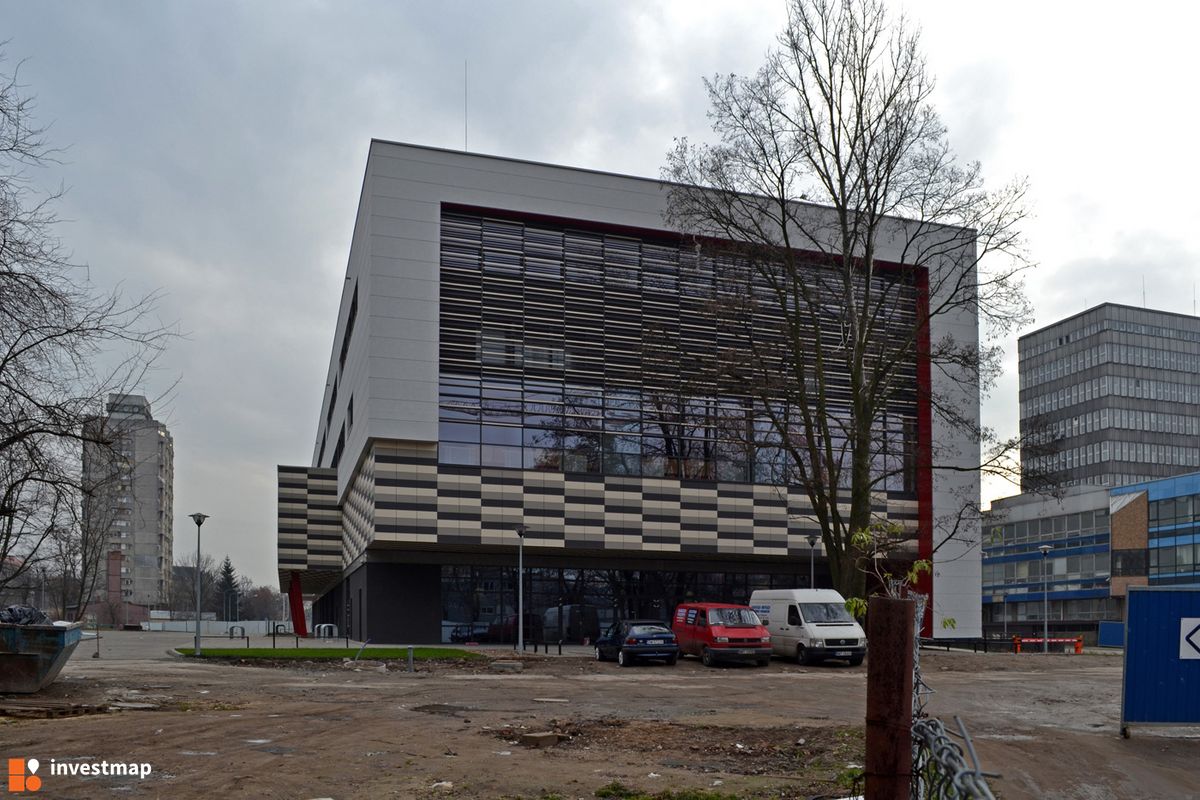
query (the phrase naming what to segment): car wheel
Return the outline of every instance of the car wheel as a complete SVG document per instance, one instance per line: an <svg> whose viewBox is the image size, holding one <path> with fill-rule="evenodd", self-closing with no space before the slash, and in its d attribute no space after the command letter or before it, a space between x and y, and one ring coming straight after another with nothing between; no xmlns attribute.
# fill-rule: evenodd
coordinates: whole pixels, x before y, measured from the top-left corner
<svg viewBox="0 0 1200 800"><path fill-rule="evenodd" d="M770 658L761 658L756 661L756 665L759 667L764 667L768 666L770 662Z"/></svg>
<svg viewBox="0 0 1200 800"><path fill-rule="evenodd" d="M603 654L599 646L595 647L595 657L596 661L601 662L605 661L606 659Z"/></svg>
<svg viewBox="0 0 1200 800"><path fill-rule="evenodd" d="M796 656L796 662L800 665L806 665L810 664L810 660L804 645L797 645Z"/></svg>
<svg viewBox="0 0 1200 800"><path fill-rule="evenodd" d="M627 667L632 665L634 659L630 656L627 656L624 650L619 650L618 653L617 660L620 667Z"/></svg>
<svg viewBox="0 0 1200 800"><path fill-rule="evenodd" d="M849 666L854 667L861 666L864 660L864 656L860 655L854 656L849 660Z"/></svg>
<svg viewBox="0 0 1200 800"><path fill-rule="evenodd" d="M666 660L666 664L669 666L673 666L677 663L678 655L671 655Z"/></svg>
<svg viewBox="0 0 1200 800"><path fill-rule="evenodd" d="M715 659L710 649L706 647L702 650L702 655L701 657L703 665L707 667L713 667L715 664Z"/></svg>

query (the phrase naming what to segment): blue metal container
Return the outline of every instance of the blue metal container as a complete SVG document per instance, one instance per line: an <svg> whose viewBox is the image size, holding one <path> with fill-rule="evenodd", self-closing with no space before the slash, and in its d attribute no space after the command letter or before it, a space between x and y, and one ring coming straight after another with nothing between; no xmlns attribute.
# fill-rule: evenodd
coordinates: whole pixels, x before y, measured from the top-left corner
<svg viewBox="0 0 1200 800"><path fill-rule="evenodd" d="M1122 735L1128 738L1130 725L1200 725L1200 587L1151 586L1129 588L1126 606L1126 633L1122 701Z"/></svg>
<svg viewBox="0 0 1200 800"><path fill-rule="evenodd" d="M1100 621L1098 632L1098 645L1102 647L1111 647L1120 648L1124 647L1125 641L1125 626L1123 622L1117 621Z"/></svg>
<svg viewBox="0 0 1200 800"><path fill-rule="evenodd" d="M0 693L35 693L54 681L81 639L83 623L74 623L68 626L48 625L20 625L0 623Z"/></svg>

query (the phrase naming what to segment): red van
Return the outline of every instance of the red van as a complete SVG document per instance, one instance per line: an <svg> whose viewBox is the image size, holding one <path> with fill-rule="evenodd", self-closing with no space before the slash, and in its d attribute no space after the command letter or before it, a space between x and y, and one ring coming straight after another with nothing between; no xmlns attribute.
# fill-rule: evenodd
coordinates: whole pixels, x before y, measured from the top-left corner
<svg viewBox="0 0 1200 800"><path fill-rule="evenodd" d="M749 606L718 603L685 603L676 607L671 626L677 638L681 654L699 656L707 667L722 661L753 661L759 666L768 666L772 652L770 635L755 612Z"/></svg>

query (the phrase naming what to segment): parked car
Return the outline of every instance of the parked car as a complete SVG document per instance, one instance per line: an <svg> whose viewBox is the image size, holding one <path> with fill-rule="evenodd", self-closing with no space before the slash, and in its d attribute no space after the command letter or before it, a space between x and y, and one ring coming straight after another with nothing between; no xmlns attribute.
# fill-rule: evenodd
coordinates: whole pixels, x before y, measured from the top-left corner
<svg viewBox="0 0 1200 800"><path fill-rule="evenodd" d="M666 624L659 620L622 620L612 624L604 634L596 640L595 651L597 661L614 659L622 666L630 666L637 660L657 659L664 660L668 666L677 663L679 652L676 636Z"/></svg>
<svg viewBox="0 0 1200 800"><path fill-rule="evenodd" d="M488 623L465 623L457 625L451 632L449 639L451 643L461 643L486 641L489 628Z"/></svg>
<svg viewBox="0 0 1200 800"><path fill-rule="evenodd" d="M755 612L748 606L717 603L684 603L676 608L671 627L677 637L681 654L690 654L700 657L706 666L712 666L719 662L752 662L765 667L769 662L772 651L770 635Z"/></svg>
<svg viewBox="0 0 1200 800"><path fill-rule="evenodd" d="M861 665L866 655L867 645L865 633L846 608L844 599L837 591L830 589L793 589L789 590L760 590L752 593L750 603L771 633L774 654L795 659L800 664L813 664L829 659L845 660L852 666Z"/></svg>

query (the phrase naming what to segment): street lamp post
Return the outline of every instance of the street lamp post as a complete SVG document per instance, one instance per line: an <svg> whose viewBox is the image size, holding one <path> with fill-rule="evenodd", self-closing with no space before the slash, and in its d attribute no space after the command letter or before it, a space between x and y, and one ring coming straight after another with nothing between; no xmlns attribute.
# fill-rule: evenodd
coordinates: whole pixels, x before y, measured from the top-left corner
<svg viewBox="0 0 1200 800"><path fill-rule="evenodd" d="M240 622L240 592L237 588L226 590L223 594L223 611L226 621ZM233 599L231 603L230 599L231 594Z"/></svg>
<svg viewBox="0 0 1200 800"><path fill-rule="evenodd" d="M815 534L811 534L806 537L810 547L810 589L815 587L815 571L814 564L815 548L819 537Z"/></svg>
<svg viewBox="0 0 1200 800"><path fill-rule="evenodd" d="M1049 545L1042 545L1038 548L1042 556L1043 598L1043 653L1048 655L1048 583L1047 566L1048 562L1047 558L1048 554L1053 548Z"/></svg>
<svg viewBox="0 0 1200 800"><path fill-rule="evenodd" d="M200 573L201 567L200 534L202 524L209 517L201 512L190 515L197 527L197 554L194 572L195 594L196 603L195 614L194 656L198 658L201 654L200 633L201 605L201 588Z"/></svg>
<svg viewBox="0 0 1200 800"><path fill-rule="evenodd" d="M519 538L518 559L518 573L517 577L518 589L518 632L517 649L523 652L524 648L523 631L523 547L524 539L528 529L525 525L521 524L516 526L515 530Z"/></svg>

